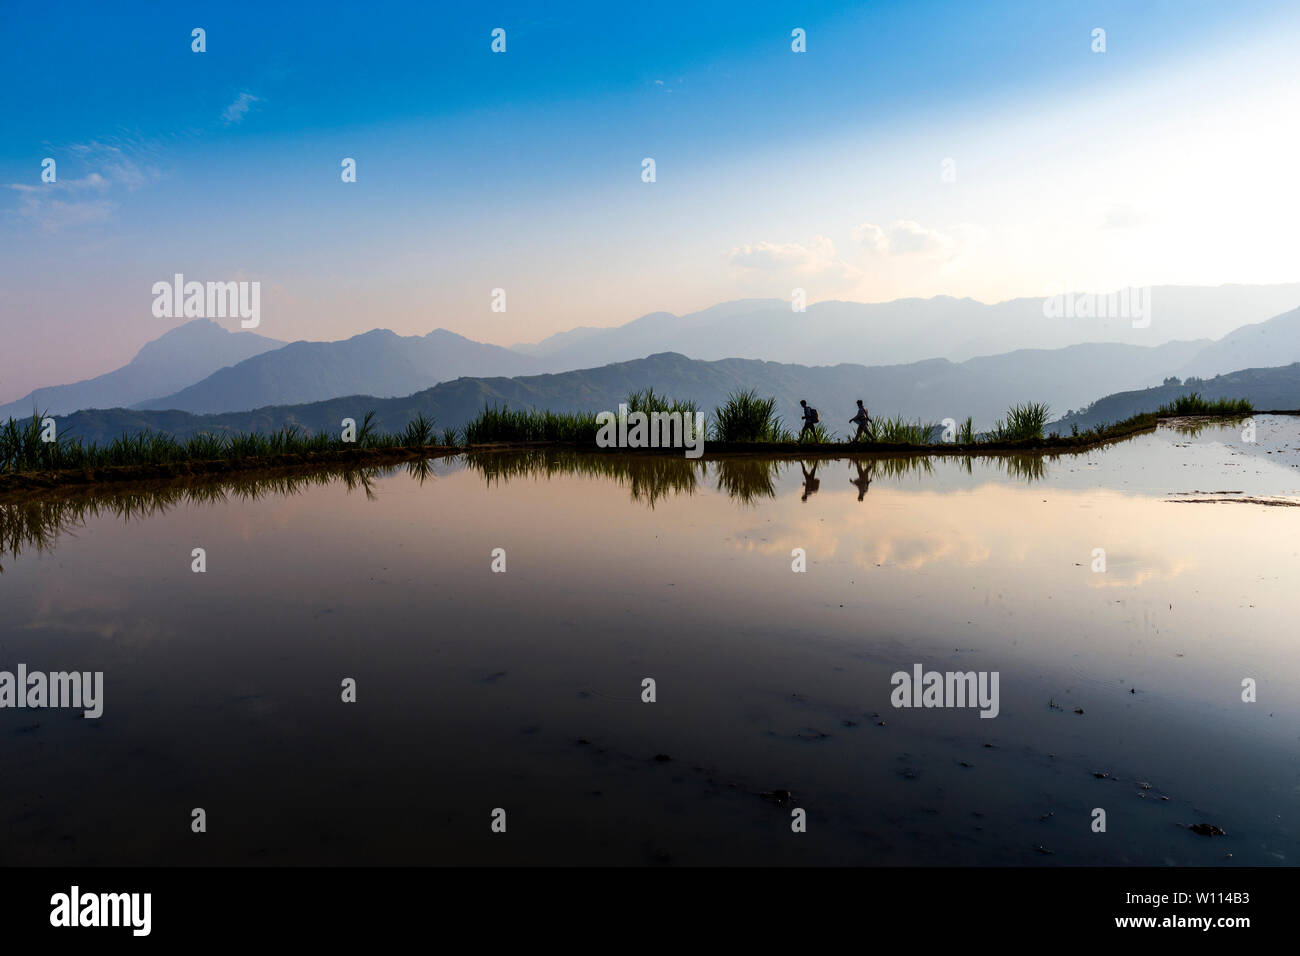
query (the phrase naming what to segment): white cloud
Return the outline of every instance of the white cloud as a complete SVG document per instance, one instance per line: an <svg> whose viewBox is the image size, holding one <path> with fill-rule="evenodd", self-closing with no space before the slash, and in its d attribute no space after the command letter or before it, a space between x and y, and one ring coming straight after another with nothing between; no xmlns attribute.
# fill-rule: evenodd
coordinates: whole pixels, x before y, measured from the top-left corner
<svg viewBox="0 0 1300 956"><path fill-rule="evenodd" d="M222 115L227 124L234 124L240 122L248 112L252 104L259 101L259 97L247 92L241 92L235 100L225 108Z"/></svg>
<svg viewBox="0 0 1300 956"><path fill-rule="evenodd" d="M834 242L826 236L818 235L809 243L776 243L765 241L734 247L730 254L730 263L744 269L807 275L822 275L831 274L846 277L857 275L859 271L837 256Z"/></svg>
<svg viewBox="0 0 1300 956"><path fill-rule="evenodd" d="M953 238L935 229L928 228L909 220L896 220L885 228L867 222L853 229L853 238L875 255L888 256L921 256L939 258L949 257L955 252L956 243Z"/></svg>
<svg viewBox="0 0 1300 956"><path fill-rule="evenodd" d="M62 174L67 165L60 158L58 179L50 183L12 183L4 185L21 196L18 207L9 212L33 223L43 232L52 233L102 223L110 219L118 204L106 198L90 199L73 198L87 193L110 194L114 189L124 188L129 192L160 177L157 168L136 162L122 147L94 141L51 149L52 155L71 156L73 165L96 167L81 177L69 177Z"/></svg>
<svg viewBox="0 0 1300 956"><path fill-rule="evenodd" d="M1116 203L1109 206L1106 211L1102 225L1102 229L1129 229L1144 224L1146 218L1133 206L1126 203Z"/></svg>
<svg viewBox="0 0 1300 956"><path fill-rule="evenodd" d="M46 233L56 233L68 228L97 224L107 221L116 207L114 203L104 199L81 202L73 202L42 196L37 192L24 191L22 201L16 211L18 215L32 222Z"/></svg>
<svg viewBox="0 0 1300 956"><path fill-rule="evenodd" d="M99 166L103 171L103 178L93 172L88 178L123 186L132 191L159 178L159 171L154 167L140 164L121 147L96 141L67 146L67 151L78 157L84 164Z"/></svg>

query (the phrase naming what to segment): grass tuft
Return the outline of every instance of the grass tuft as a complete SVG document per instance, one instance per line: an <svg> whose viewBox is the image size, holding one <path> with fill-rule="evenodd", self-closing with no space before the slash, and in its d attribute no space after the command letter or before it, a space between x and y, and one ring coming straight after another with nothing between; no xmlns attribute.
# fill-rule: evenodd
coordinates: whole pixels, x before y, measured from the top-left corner
<svg viewBox="0 0 1300 956"><path fill-rule="evenodd" d="M1178 397L1174 402L1162 406L1156 414L1163 416L1188 416L1205 415L1229 417L1234 416L1245 417L1254 414L1254 405L1246 399L1228 399L1208 400L1195 391L1190 394Z"/></svg>
<svg viewBox="0 0 1300 956"><path fill-rule="evenodd" d="M711 425L711 439L720 442L769 442L790 441L792 437L775 411L777 401L775 397L760 398L755 390L732 391L723 405L715 409Z"/></svg>

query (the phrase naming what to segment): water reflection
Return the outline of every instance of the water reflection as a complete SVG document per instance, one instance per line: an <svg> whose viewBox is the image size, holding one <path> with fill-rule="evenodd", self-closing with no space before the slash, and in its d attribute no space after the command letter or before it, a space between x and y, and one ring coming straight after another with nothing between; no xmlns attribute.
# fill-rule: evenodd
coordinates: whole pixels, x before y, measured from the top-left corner
<svg viewBox="0 0 1300 956"><path fill-rule="evenodd" d="M1295 730L1300 708L1293 635L1298 608L1293 582L1300 508L1170 506L1168 495L1202 489L1300 495L1294 428L1260 422L1261 449L1151 434L1082 459L919 457L717 456L711 459L552 452L441 458L369 471L330 471L63 492L0 507L6 544L45 549L67 527L53 559L25 553L0 579L2 664L105 672L107 705L103 722L6 712L0 730L0 825L6 862L54 865L228 864L612 863L966 865L1221 864L1292 863L1297 856ZM891 709L892 675L919 662L940 671L998 672L1003 700L996 721L962 708ZM221 841L199 845L167 821L202 800L237 822ZM818 814L805 842L787 840L789 811L763 795L787 791ZM485 840L482 807L522 807L518 838ZM1124 839L1101 839L1087 825L1100 804ZM1261 705L1236 704L1246 675L1261 678ZM361 708L338 704L342 676L358 678ZM638 703L645 676L658 680L664 710ZM1205 820L1228 832L1210 841L1175 825ZM510 573L492 573L488 554L508 549ZM207 549L208 573L191 572L193 546ZM805 549L808 574L792 574L793 549ZM1106 572L1089 567L1095 546L1106 549Z"/></svg>
<svg viewBox="0 0 1300 956"><path fill-rule="evenodd" d="M0 505L0 557L16 558L25 551L50 552L59 536L83 525L87 521L108 514L129 523L165 514L178 506L219 504L298 495L311 488L341 483L350 491L362 491L369 500L375 500L374 482L395 473L395 467L249 475L179 483L81 488L40 496L26 497Z"/></svg>
<svg viewBox="0 0 1300 956"><path fill-rule="evenodd" d="M1196 438L1206 431L1215 432L1222 430L1235 431L1248 419L1244 417L1232 420L1200 418L1172 419L1161 423L1166 427L1183 437Z"/></svg>
<svg viewBox="0 0 1300 956"><path fill-rule="evenodd" d="M783 462L760 458L734 458L715 462L716 484L717 489L724 492L734 501L745 507L753 506L765 499L776 498L776 485L781 473Z"/></svg>
<svg viewBox="0 0 1300 956"><path fill-rule="evenodd" d="M935 463L927 456L778 459L759 456L738 456L709 460L670 456L594 454L562 449L540 449L517 452L470 453L453 459L481 475L489 489L515 481L581 476L610 480L627 489L632 502L653 508L660 502L680 496L694 496L707 483L745 509L777 498L782 475L798 467L801 477L800 500L805 502L822 488L822 478L847 467L848 482L858 489L857 501L864 501L873 481L914 476L924 479L934 475ZM436 459L423 458L400 465L216 477L185 482L80 488L18 499L0 505L0 558L16 558L27 550L49 551L58 537L105 513L129 522L164 514L179 505L208 505L297 495L313 487L341 484L350 492L359 491L368 500L376 500L375 483L403 471L421 486L437 478ZM1035 483L1047 477L1047 461L1056 455L1000 455L980 459L1009 477ZM966 474L973 474L972 456L950 456Z"/></svg>

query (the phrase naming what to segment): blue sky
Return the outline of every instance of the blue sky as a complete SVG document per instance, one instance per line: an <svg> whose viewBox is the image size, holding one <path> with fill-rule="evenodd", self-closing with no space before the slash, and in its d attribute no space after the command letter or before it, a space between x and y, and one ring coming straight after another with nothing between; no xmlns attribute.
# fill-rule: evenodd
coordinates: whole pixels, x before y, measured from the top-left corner
<svg viewBox="0 0 1300 956"><path fill-rule="evenodd" d="M336 339L381 325L409 335L442 326L486 342L532 341L576 325L616 325L653 310L688 311L729 299L807 289L809 301L951 294L990 301L1058 289L1136 284L1295 281L1279 218L1295 222L1296 72L1293 64L1300 10L1293 2L1178 2L561 4L398 3L293 9L265 4L138 5L123 12L92 4L8 9L0 165L0 321L11 349L0 363L0 398L117 366L173 323L150 315L150 285L179 271L194 279L254 278L263 284L263 333L280 338ZM40 183L43 157L57 159L59 183ZM357 159L358 182L340 182L341 158ZM504 316L487 308L497 286L510 296ZM191 52L191 28L206 29L207 52ZM506 29L506 53L490 52L492 28ZM807 53L790 51L794 27L807 31ZM641 182L642 158L655 158L657 182ZM1106 29L1106 53L1090 50L1093 28ZM952 160L956 181L940 181L943 161Z"/></svg>

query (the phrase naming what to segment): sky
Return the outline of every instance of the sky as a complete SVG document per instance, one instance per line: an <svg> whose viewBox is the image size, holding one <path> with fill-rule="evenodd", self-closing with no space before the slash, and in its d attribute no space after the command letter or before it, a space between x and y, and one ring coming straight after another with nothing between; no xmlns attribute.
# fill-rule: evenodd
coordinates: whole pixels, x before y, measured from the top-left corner
<svg viewBox="0 0 1300 956"><path fill-rule="evenodd" d="M1134 285L1294 282L1300 279L1293 225L1300 217L1300 74L1295 65L1300 9L1292 0L1085 2L662 3L613 5L551 2L513 4L383 3L295 8L238 2L178 5L65 4L58 19L39 6L11 4L5 15L0 128L0 401L113 369L183 318L154 317L152 285L182 272L187 280L261 283L261 334L285 340L343 338L377 327L418 335L440 327L495 345L529 342L578 326L614 326L656 310L682 314L744 296L877 302L907 296L966 295L983 301ZM41 181L44 158L56 160L56 182ZM356 182L342 182L343 159L356 160ZM192 29L205 30L205 52L193 51ZM494 289L505 289L505 312L492 311ZM491 50L496 28L505 30L505 52ZM806 50L794 52L793 30L804 30ZM654 159L655 181L643 181L644 159Z"/></svg>

